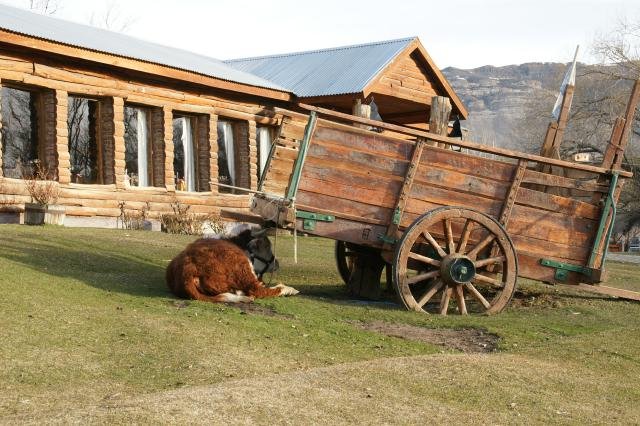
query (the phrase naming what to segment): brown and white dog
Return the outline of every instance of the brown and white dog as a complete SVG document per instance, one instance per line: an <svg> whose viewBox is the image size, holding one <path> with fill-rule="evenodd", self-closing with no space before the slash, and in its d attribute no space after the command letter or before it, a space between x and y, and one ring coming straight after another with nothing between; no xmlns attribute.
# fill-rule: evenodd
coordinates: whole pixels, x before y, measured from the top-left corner
<svg viewBox="0 0 640 426"><path fill-rule="evenodd" d="M202 238L190 244L170 262L166 270L166 282L170 290L177 296L183 298L214 302L248 303L258 298L294 295L299 293L294 288L279 284L273 287L266 287L260 279L265 272L277 271L279 265L271 250L271 244L264 231L256 232L248 229L239 232L235 232L233 236L221 239L209 238Z"/></svg>

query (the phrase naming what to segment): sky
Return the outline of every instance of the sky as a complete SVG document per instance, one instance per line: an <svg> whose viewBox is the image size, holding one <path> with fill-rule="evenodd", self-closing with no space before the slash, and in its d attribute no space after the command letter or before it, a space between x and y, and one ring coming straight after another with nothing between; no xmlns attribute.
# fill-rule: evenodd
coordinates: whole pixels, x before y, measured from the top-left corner
<svg viewBox="0 0 640 426"><path fill-rule="evenodd" d="M49 0L58 3L56 17L86 23L100 21L109 9L114 20L112 28L119 29L123 23L129 23L125 31L128 35L222 59L248 57L340 46L414 36L418 36L438 67L474 68L485 65L499 66L529 62L570 62L577 44L581 46L578 61L592 63L598 60L590 51L594 40L610 33L620 20L640 21L640 0L486 0L433 1L429 0L355 0L323 0L316 2L288 0L180 0ZM4 4L26 7L30 0L0 0Z"/></svg>

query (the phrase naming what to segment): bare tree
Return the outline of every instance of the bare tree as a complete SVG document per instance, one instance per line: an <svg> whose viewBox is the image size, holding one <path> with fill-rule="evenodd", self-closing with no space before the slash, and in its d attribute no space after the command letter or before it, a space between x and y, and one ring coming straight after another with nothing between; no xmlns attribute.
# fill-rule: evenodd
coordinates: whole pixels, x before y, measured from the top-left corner
<svg viewBox="0 0 640 426"><path fill-rule="evenodd" d="M60 4L58 0L29 0L28 6L30 10L41 13L47 15L53 15L57 13L60 7Z"/></svg>
<svg viewBox="0 0 640 426"><path fill-rule="evenodd" d="M108 0L104 5L104 7L100 10L92 12L89 21L91 25L118 32L127 32L137 19L131 16L127 16L122 10L119 5L115 0Z"/></svg>

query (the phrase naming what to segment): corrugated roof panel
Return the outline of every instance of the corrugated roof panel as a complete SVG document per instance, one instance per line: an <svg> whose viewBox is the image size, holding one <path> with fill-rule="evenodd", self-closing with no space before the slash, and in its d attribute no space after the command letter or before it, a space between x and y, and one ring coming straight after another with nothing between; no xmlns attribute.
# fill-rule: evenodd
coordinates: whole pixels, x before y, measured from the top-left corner
<svg viewBox="0 0 640 426"><path fill-rule="evenodd" d="M223 62L239 70L251 73L287 88L300 97L322 96L361 92L366 86L384 67L413 41L415 37L396 40L319 50L287 54L229 60Z"/></svg>
<svg viewBox="0 0 640 426"><path fill-rule="evenodd" d="M277 84L227 65L222 61L180 49L165 46L122 34L60 19L42 15L6 5L0 4L0 28L9 31L67 45L171 67L229 81L260 87L284 91L288 91Z"/></svg>

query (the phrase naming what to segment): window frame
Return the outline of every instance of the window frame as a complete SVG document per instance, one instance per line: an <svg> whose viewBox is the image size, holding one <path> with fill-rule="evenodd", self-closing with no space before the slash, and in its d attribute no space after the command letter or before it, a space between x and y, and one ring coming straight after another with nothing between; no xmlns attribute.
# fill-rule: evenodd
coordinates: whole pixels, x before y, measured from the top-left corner
<svg viewBox="0 0 640 426"><path fill-rule="evenodd" d="M194 183L195 191L188 191L188 184L185 179L185 190L178 189L178 183L176 179L175 161L176 157L175 131L173 133L172 138L174 155L173 166L173 178L176 191L180 191L192 193L207 192L207 188L200 188L200 177L201 169L199 163L199 159L200 139L201 135L198 126L199 119L206 116L206 114L201 114L186 112L179 110L172 110L172 130L174 125L175 120L181 118L185 118L189 119L191 126L191 131L193 148L194 172Z"/></svg>
<svg viewBox="0 0 640 426"><path fill-rule="evenodd" d="M36 158L34 159L42 163L46 170L50 170L57 165L46 164L46 152L45 143L47 127L44 115L43 90L47 90L42 87L29 85L18 82L8 81L3 79L0 85L0 103L2 98L2 89L8 89L29 92L31 95L37 97L33 103L35 111L35 121L36 131L30 134L35 134L36 138L35 145L36 143ZM5 177L4 167L5 167L4 153L5 147L3 138L4 130L1 131L0 138L0 155L2 158L2 166L0 169L0 176ZM57 178L57 173L51 173L50 179ZM4 116L4 112L0 107L0 116ZM21 172L21 176L14 179L25 179ZM0 128L4 129L5 126L0 122ZM31 126L35 125L34 124L31 116Z"/></svg>
<svg viewBox="0 0 640 426"><path fill-rule="evenodd" d="M129 188L141 189L152 188L156 188L155 183L156 178L155 173L154 155L153 130L152 122L153 110L159 108L149 105L135 103L125 102L123 106L123 113L122 122L125 127L124 131L123 140L125 147L125 171L126 169L126 124L126 108L133 108L145 110L146 125L147 129L147 156L148 180L149 184L147 186L129 185ZM139 175L139 164L137 165L138 171L138 177ZM137 129L136 131L136 137L137 135Z"/></svg>
<svg viewBox="0 0 640 426"><path fill-rule="evenodd" d="M77 98L96 103L95 116L96 114L95 125L96 159L97 174L96 178L96 182L73 182L73 174L72 172L73 164L71 160L70 139L69 134L67 145L69 149L69 171L71 178L71 183L82 185L110 185L105 183L104 147L103 132L103 103L105 98L83 94L67 93L67 103L68 107L67 116L67 126L69 126L69 107L71 103L71 98ZM92 128L89 124L89 130Z"/></svg>

